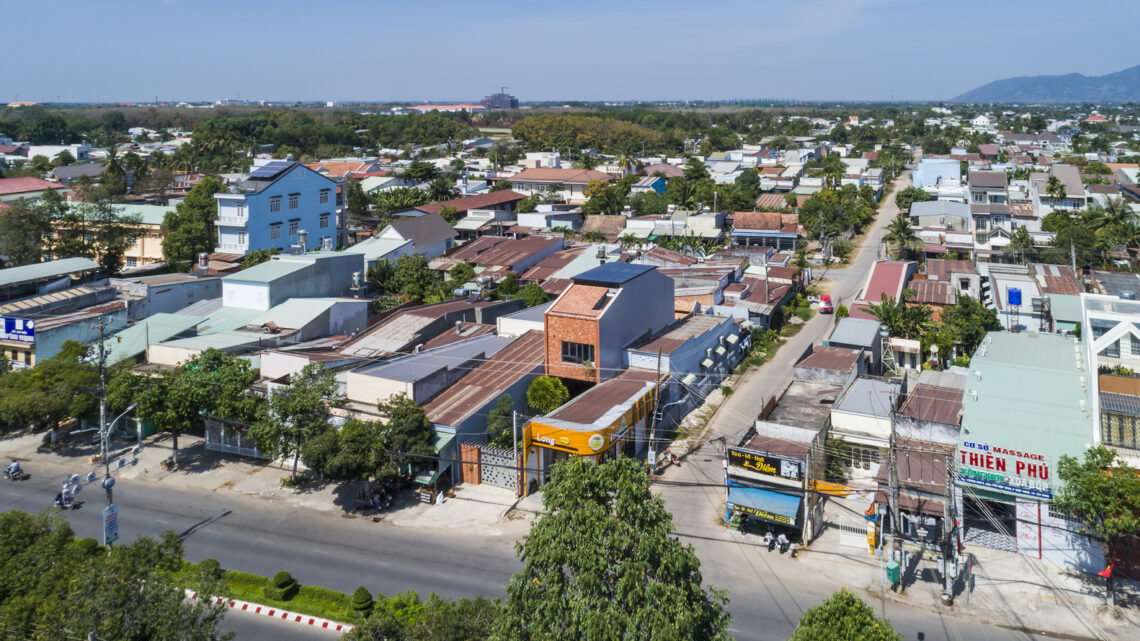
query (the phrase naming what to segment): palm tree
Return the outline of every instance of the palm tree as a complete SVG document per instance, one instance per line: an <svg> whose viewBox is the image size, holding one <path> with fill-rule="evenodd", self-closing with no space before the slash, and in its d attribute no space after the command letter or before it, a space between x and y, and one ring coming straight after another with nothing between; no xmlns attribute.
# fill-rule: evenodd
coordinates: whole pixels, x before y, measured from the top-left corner
<svg viewBox="0 0 1140 641"><path fill-rule="evenodd" d="M1106 228L1110 230L1117 230L1127 223L1136 222L1136 216L1120 197L1108 197L1104 206L1097 206L1089 209L1084 216L1086 222L1095 230Z"/></svg>
<svg viewBox="0 0 1140 641"><path fill-rule="evenodd" d="M1046 192L1047 194L1057 200L1064 200L1066 195L1066 189L1062 182L1055 176L1050 176L1047 183Z"/></svg>
<svg viewBox="0 0 1140 641"><path fill-rule="evenodd" d="M1029 262L1036 250L1033 240L1026 227L1018 227L1011 236L1011 248L1015 255L1021 255L1021 263L1025 264Z"/></svg>
<svg viewBox="0 0 1140 641"><path fill-rule="evenodd" d="M586 242L591 243L605 243L607 239L606 233L596 230L589 230L591 231L586 231L581 234L581 239Z"/></svg>
<svg viewBox="0 0 1140 641"><path fill-rule="evenodd" d="M871 303L868 307L868 312L886 326L890 336L917 340L922 338L933 325L932 320L932 312L928 305L909 305L902 301L897 301L883 293L879 304Z"/></svg>
<svg viewBox="0 0 1140 641"><path fill-rule="evenodd" d="M641 238L631 233L627 233L620 236L619 241L622 248L625 249L635 246L639 246L642 242Z"/></svg>
<svg viewBox="0 0 1140 641"><path fill-rule="evenodd" d="M922 248L923 244L912 228L908 217L904 215L900 214L890 222L887 226L883 241L895 247L901 257L907 249L916 251Z"/></svg>

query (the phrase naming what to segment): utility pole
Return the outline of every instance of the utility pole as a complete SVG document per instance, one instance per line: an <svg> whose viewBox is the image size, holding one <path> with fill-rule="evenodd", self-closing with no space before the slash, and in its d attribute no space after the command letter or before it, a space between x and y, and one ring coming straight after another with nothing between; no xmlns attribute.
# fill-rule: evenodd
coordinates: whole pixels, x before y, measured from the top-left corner
<svg viewBox="0 0 1140 641"><path fill-rule="evenodd" d="M902 521L899 509L899 484L897 468L896 410L896 396L891 394L890 400L891 406L890 421L889 460L888 470L889 474L889 508L891 512L892 547L898 554L898 563L902 564Z"/></svg>
<svg viewBox="0 0 1140 641"><path fill-rule="evenodd" d="M512 410L512 441L513 439L512 453L513 457L512 464L516 469L517 478L521 478L521 480L516 482L521 484L525 479L525 475L520 473L520 472L517 468L519 462L518 449L517 426L517 422L518 414L517 410ZM516 490L522 489L517 487Z"/></svg>
<svg viewBox="0 0 1140 641"><path fill-rule="evenodd" d="M662 349L659 347L657 358L657 365L656 386L654 390L654 403L653 412L651 416L650 437L647 460L650 473L655 468L656 460L656 434L657 416L661 405L660 400L661 388L661 363Z"/></svg>
<svg viewBox="0 0 1140 641"><path fill-rule="evenodd" d="M1074 277L1076 277L1077 273L1076 258L1074 244L1072 239L1070 239L1070 246L1071 268L1072 268Z"/></svg>
<svg viewBox="0 0 1140 641"><path fill-rule="evenodd" d="M957 547L955 539L955 518L953 485L954 477L954 463L953 456L947 452L945 456L946 468L946 488L944 500L943 535L941 548L943 572L943 590L941 599L944 604L949 605L953 599L953 579L951 568L955 568L954 576L956 576L957 560Z"/></svg>

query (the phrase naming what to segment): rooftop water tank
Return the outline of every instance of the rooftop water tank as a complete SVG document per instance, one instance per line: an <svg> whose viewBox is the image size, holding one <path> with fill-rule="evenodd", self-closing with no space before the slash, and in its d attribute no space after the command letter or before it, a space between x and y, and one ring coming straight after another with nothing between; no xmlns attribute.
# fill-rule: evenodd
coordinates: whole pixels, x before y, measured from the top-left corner
<svg viewBox="0 0 1140 641"><path fill-rule="evenodd" d="M1022 292L1020 288L1011 288L1007 289L1008 301L1009 306L1020 306L1022 303Z"/></svg>

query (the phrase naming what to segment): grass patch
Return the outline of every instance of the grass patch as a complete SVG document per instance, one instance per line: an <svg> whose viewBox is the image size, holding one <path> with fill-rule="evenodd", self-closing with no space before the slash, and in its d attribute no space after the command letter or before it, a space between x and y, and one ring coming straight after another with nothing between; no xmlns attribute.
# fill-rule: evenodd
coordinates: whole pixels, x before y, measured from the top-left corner
<svg viewBox="0 0 1140 641"><path fill-rule="evenodd" d="M793 324L789 323L783 327L780 331L780 336L785 337L789 337L793 336L798 333L803 326L802 324Z"/></svg>
<svg viewBox="0 0 1140 641"><path fill-rule="evenodd" d="M271 599L265 595L264 588L271 585L271 579L258 575L229 569L222 576L222 594L216 595L260 604L301 614L343 622L350 622L358 620L358 614L351 608L351 596L341 592L317 586L301 585L294 596L287 600ZM199 566L185 561L183 567L174 577L179 584L194 589L198 589L193 577L198 573Z"/></svg>
<svg viewBox="0 0 1140 641"><path fill-rule="evenodd" d="M793 313L797 317L802 321L806 322L812 318L815 312L807 305L800 307L796 308Z"/></svg>

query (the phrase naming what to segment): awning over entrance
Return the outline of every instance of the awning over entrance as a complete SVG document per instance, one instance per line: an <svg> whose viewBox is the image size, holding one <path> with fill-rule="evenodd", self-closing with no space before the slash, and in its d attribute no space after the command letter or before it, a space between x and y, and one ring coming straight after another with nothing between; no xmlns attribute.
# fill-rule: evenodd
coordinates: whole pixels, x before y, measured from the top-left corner
<svg viewBox="0 0 1140 641"><path fill-rule="evenodd" d="M730 489L727 503L730 510L735 510L754 517L784 525L795 525L802 497L761 489L736 487Z"/></svg>

